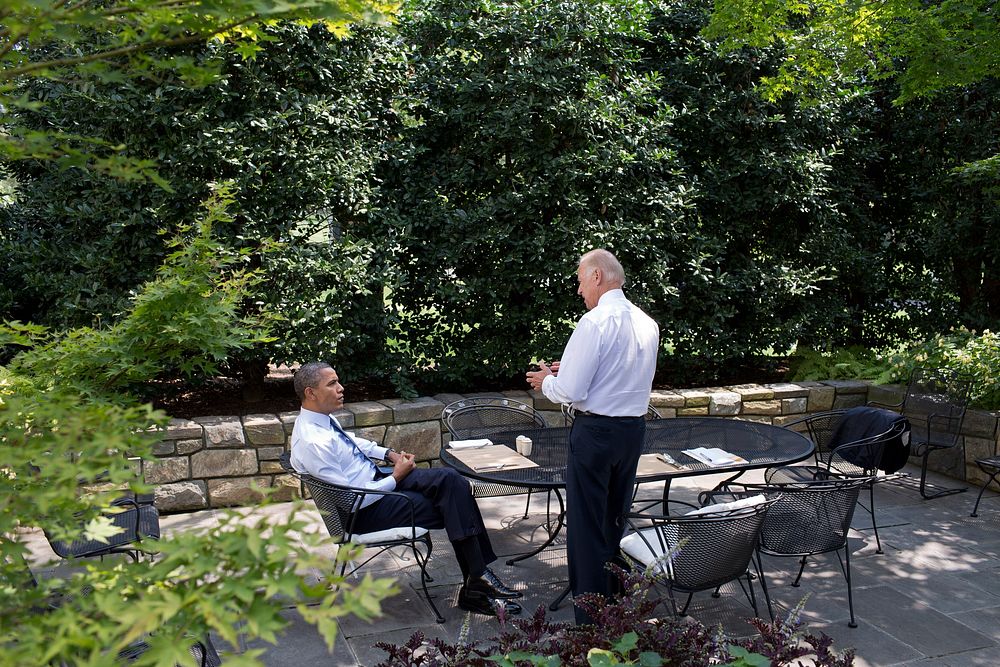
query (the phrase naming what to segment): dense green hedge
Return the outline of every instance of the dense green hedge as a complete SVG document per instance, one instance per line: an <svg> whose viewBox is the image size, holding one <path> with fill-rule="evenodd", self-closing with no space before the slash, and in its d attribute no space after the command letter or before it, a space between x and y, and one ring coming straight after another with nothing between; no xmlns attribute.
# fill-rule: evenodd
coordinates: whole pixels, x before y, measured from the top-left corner
<svg viewBox="0 0 1000 667"><path fill-rule="evenodd" d="M1000 313L996 189L988 174L953 171L966 161L996 152L1000 139L995 82L902 109L891 107L892 82L882 82L814 104L763 101L754 85L783 62L780 48L722 54L699 34L711 10L707 0L663 1L655 6L580 0L547 4L443 0L411 3L393 30L365 27L341 42L320 27L275 26L257 59L249 62L217 43L184 52L204 61L218 59L221 74L213 85L194 91L169 76L132 82L70 81L37 84L26 92L48 101L37 111L19 111L18 122L34 127L57 127L125 143L128 154L157 161L170 191L149 182L120 182L57 163L18 163L13 169L21 198L0 210L0 316L58 326L113 323L133 288L152 275L166 252L162 234L190 219L213 180L232 180L234 221L215 232L266 276L245 311L276 311L275 339L229 360L233 368L259 368L262 362L333 358L349 377L394 375L402 387L417 380L429 388L514 379L532 358L557 356L582 308L573 277L578 254L599 245L617 252L630 277L627 293L657 318L663 332L662 366L717 365L794 344L884 346L958 325L995 327ZM259 251L271 238L284 245L277 254Z"/></svg>

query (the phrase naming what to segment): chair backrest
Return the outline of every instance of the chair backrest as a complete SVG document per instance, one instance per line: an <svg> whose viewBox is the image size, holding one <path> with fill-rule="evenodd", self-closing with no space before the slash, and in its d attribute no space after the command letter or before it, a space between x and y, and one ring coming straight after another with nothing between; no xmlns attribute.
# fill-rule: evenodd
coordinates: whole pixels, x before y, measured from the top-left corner
<svg viewBox="0 0 1000 667"><path fill-rule="evenodd" d="M511 430L519 427L534 428L543 428L547 425L543 416L525 403L510 398L465 398L447 405L442 412L442 419L453 439L464 439L486 437L494 433Z"/></svg>
<svg viewBox="0 0 1000 667"><path fill-rule="evenodd" d="M953 371L945 369L915 368L911 374L900 410L912 423L915 437L921 437L942 446L951 446L957 442L972 390L972 380Z"/></svg>
<svg viewBox="0 0 1000 667"><path fill-rule="evenodd" d="M744 575L757 546L760 531L770 508L778 499L771 500L737 510L688 515L650 518L658 544L651 544L648 529L640 533L653 553L673 554L669 566L669 576L675 588L692 592L714 588Z"/></svg>
<svg viewBox="0 0 1000 667"><path fill-rule="evenodd" d="M868 482L865 478L853 479L835 479L767 485L745 485L745 493L763 493L769 497L777 497L777 502L770 508L761 531L760 546L763 551L776 555L799 556L822 553L845 547L860 490Z"/></svg>
<svg viewBox="0 0 1000 667"><path fill-rule="evenodd" d="M909 423L892 412L870 407L859 407L848 410L837 410L813 414L802 420L806 425L809 436L817 446L815 457L818 464L832 473L850 476L874 476L881 468L893 473L905 463L909 448ZM889 453L895 462L891 471L885 468L885 459Z"/></svg>
<svg viewBox="0 0 1000 667"><path fill-rule="evenodd" d="M357 491L347 489L321 481L304 473L301 477L302 481L308 489L325 524L331 537L338 543L344 541L351 526L351 516L359 505L363 494Z"/></svg>

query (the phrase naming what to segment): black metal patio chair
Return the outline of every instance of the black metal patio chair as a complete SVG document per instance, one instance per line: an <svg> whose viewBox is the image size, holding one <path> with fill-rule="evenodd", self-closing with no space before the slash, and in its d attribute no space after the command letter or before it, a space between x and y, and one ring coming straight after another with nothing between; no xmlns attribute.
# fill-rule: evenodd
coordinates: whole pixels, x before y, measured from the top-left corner
<svg viewBox="0 0 1000 667"><path fill-rule="evenodd" d="M547 424L543 416L525 403L511 399L498 397L475 397L452 402L443 409L441 417L453 440L487 438L495 433L506 432L522 427L526 429L546 428ZM528 516L532 489L475 480L471 480L473 496L478 498L521 494L527 493L524 518Z"/></svg>
<svg viewBox="0 0 1000 667"><path fill-rule="evenodd" d="M1000 425L1000 420L995 419L992 439L994 443L994 448L991 456L980 458L975 461L979 468L988 478L982 486L977 496L972 512L970 516L974 517L978 517L978 508L984 493L991 483L995 482L1000 474L1000 453L997 448L997 430Z"/></svg>
<svg viewBox="0 0 1000 667"><path fill-rule="evenodd" d="M765 482L771 484L838 478L865 479L868 492L868 505L860 504L870 515L878 553L883 554L878 530L874 489L876 484L897 478L895 474L880 475L880 470L886 470L887 453L892 452L893 463L889 464L894 473L899 462L904 462L909 449L909 425L905 418L888 419L875 413L878 409L864 407L816 413L787 424L788 429L804 425L810 438L816 445L814 465L784 466L765 470ZM888 429L882 430L886 423L891 424Z"/></svg>
<svg viewBox="0 0 1000 667"><path fill-rule="evenodd" d="M159 514L151 499L128 495L117 499L111 503L111 509L103 514L110 518L113 525L119 528L120 532L107 537L105 541L86 537L82 533L75 539L67 541L59 539L48 530L43 531L53 551L62 558L71 559L76 558L101 557L113 554L125 554L137 562L143 552L142 545L144 540L158 540L160 536Z"/></svg>
<svg viewBox="0 0 1000 667"><path fill-rule="evenodd" d="M426 570L433 548L430 532L427 528L416 526L413 502L407 495L397 492L377 491L328 483L306 474L297 472L290 464L290 452L284 452L279 460L283 468L295 476L308 491L318 510L330 535L337 544L351 543L376 551L347 572L348 560L343 560L340 569L340 577L351 575L382 553L395 547L403 547L411 551L420 570L420 581L424 596L433 611L437 622L442 623L446 621L437 608L426 584L434 580ZM356 511L369 495L386 496L395 496L405 499L410 508L410 521L406 526L367 533L360 533L355 530ZM418 545L423 545L423 554Z"/></svg>
<svg viewBox="0 0 1000 667"><path fill-rule="evenodd" d="M738 582L757 616L759 612L752 583L751 566L755 571L767 598L766 583L754 557L763 523L770 508L778 500L759 498L760 502L751 503L738 508L707 507L684 515L665 516L639 512L626 515L628 530L620 545L622 554L630 565L646 570L659 583L665 586L674 616L685 616L694 593L713 589L717 598L719 587L731 581ZM675 596L676 592L687 593L687 600L679 611Z"/></svg>
<svg viewBox="0 0 1000 667"><path fill-rule="evenodd" d="M922 458L919 489L923 499L932 499L966 491L966 487L942 489L928 494L926 480L929 456L933 452L957 447L961 448L964 473L964 441L961 435L961 428L970 398L972 381L958 373L945 369L915 368L911 373L903 398L899 403L889 404L872 401L869 405L895 410L907 418L911 422L913 454Z"/></svg>
<svg viewBox="0 0 1000 667"><path fill-rule="evenodd" d="M762 494L776 501L769 509L761 530L758 548L759 553L776 557L796 557L800 559L799 570L791 586L798 587L809 557L834 552L846 581L850 616L849 627L857 627L854 612L848 536L859 494L866 483L864 478L854 479L833 479L773 484L741 484L731 483L714 495L715 499L724 499ZM771 601L766 587L765 594L770 613Z"/></svg>

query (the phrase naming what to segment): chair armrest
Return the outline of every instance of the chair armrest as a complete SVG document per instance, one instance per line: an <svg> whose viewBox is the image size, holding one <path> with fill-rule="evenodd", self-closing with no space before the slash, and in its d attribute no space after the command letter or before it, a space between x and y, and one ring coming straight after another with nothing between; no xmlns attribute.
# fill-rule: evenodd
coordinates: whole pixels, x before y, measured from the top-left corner
<svg viewBox="0 0 1000 667"><path fill-rule="evenodd" d="M406 501L409 511L410 518L409 523L410 527L417 528L415 520L415 505L412 498L398 491L387 491L329 483L307 474L301 474L301 479L308 485L314 485L336 491L346 491L354 494L355 498L352 502L352 508L350 512L350 521L348 526L343 526L348 534L354 534L354 526L357 516L357 509L368 495L372 495L384 497L399 497Z"/></svg>
<svg viewBox="0 0 1000 667"><path fill-rule="evenodd" d="M867 401L866 406L872 407L876 407L898 411L901 409L905 400L905 396L903 400L902 398L898 403L889 403L878 401Z"/></svg>

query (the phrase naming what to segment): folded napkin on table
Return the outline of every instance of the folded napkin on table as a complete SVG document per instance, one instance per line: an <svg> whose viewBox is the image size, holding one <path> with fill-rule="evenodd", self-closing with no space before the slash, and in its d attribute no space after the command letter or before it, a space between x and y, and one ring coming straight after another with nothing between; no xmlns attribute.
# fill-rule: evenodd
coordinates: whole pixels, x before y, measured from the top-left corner
<svg viewBox="0 0 1000 667"><path fill-rule="evenodd" d="M481 439L456 440L449 443L449 449L469 449L480 448L492 445L493 444L491 440L483 438Z"/></svg>

